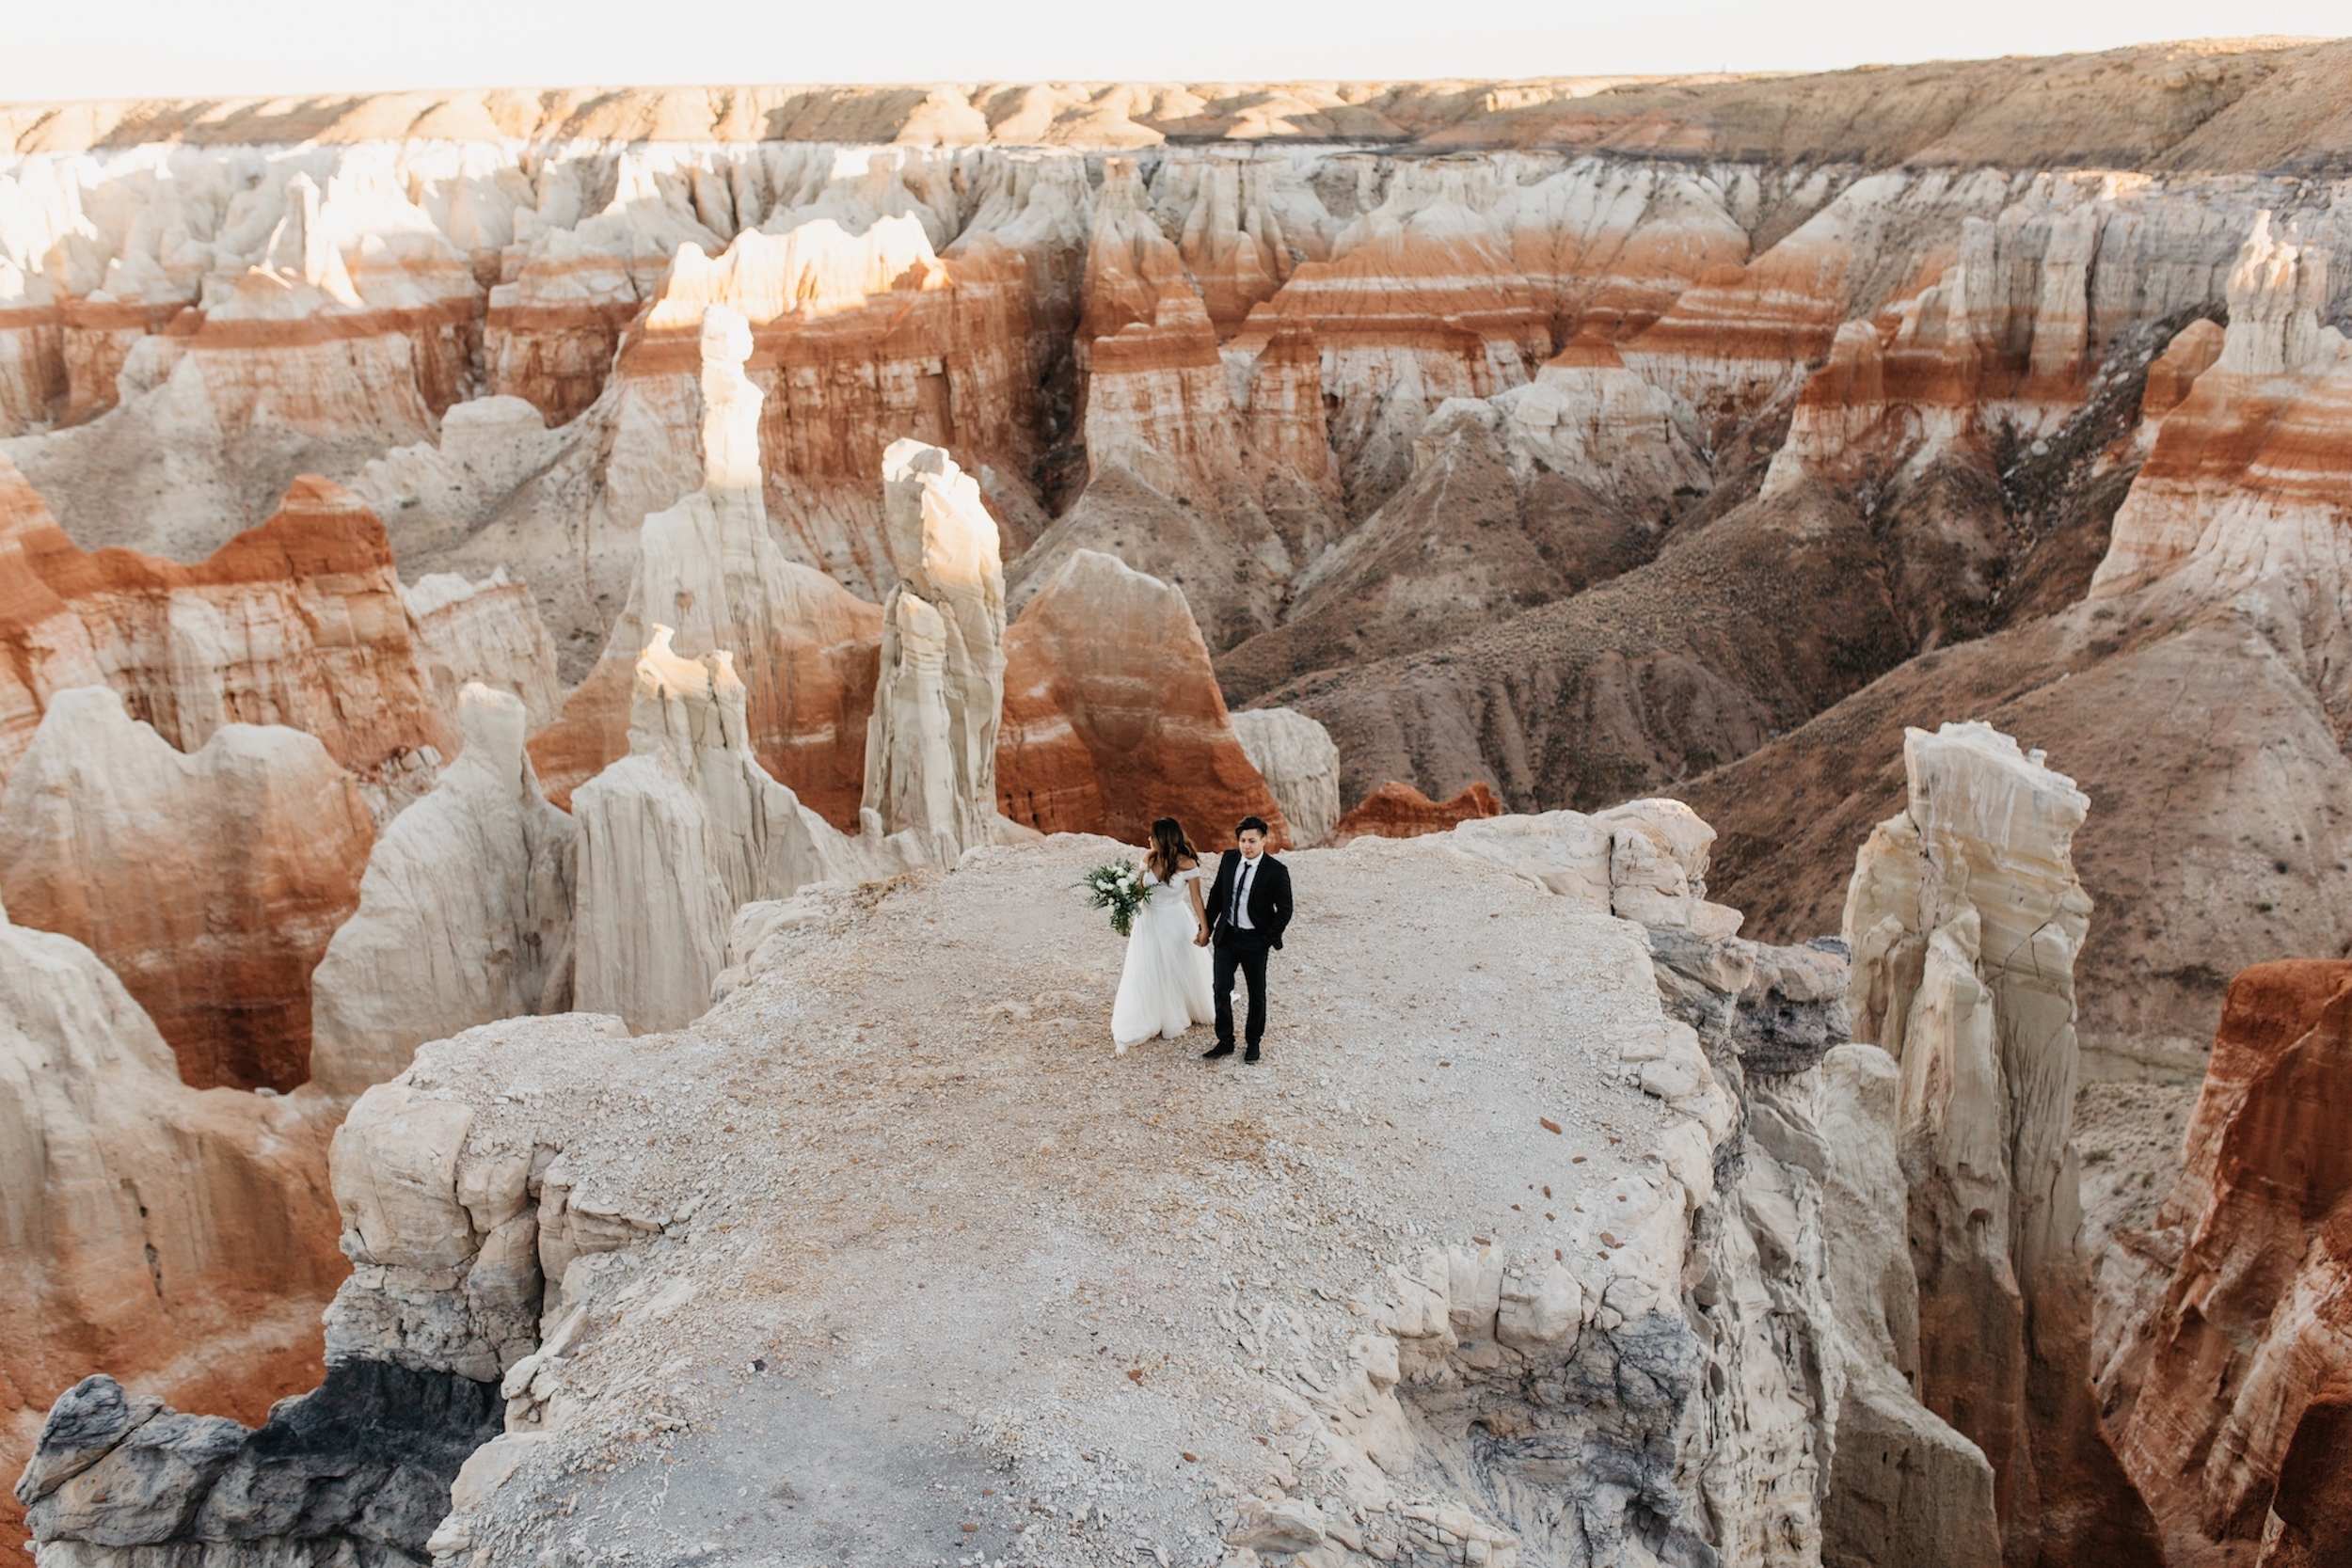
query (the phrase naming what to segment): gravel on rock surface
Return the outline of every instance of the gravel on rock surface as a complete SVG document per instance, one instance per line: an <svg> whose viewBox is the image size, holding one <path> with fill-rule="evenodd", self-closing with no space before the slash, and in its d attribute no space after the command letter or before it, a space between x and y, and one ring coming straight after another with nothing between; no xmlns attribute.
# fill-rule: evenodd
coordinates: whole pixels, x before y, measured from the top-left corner
<svg viewBox="0 0 2352 1568"><path fill-rule="evenodd" d="M1611 1212L1649 1183L1644 1154L1678 1117L1627 1080L1617 1045L1659 1026L1659 997L1641 929L1426 839L1290 854L1299 913L1272 966L1265 1062L1201 1062L1208 1028L1113 1054L1107 1020L1122 948L1073 887L1083 867L1129 850L1068 835L1033 847L976 850L956 872L819 893L827 916L792 928L789 952L687 1031L633 1038L582 1016L491 1024L421 1051L407 1083L474 1108L472 1143L568 1166L574 1208L624 1218L649 1240L574 1265L603 1270L545 1405L552 1435L483 1507L471 1529L474 1563L735 1559L838 1563L1215 1559L1246 1497L1303 1498L1377 1544L1380 1512L1414 1500L1413 1479L1335 1463L1301 1420L1349 1371L1349 1348L1389 1290L1383 1269L1452 1243L1605 1278Z"/></svg>

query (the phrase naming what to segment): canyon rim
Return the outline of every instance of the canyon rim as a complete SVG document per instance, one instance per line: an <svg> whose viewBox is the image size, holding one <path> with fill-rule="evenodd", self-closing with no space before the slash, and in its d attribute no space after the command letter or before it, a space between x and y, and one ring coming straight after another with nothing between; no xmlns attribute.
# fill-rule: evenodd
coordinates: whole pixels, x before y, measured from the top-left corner
<svg viewBox="0 0 2352 1568"><path fill-rule="evenodd" d="M2328 1119L2352 1101L2344 970L2352 960L2352 42L2256 40L1789 75L1431 82L612 88L0 105L0 1246L22 1287L0 1332L0 1457L20 1475L5 1529L47 1568L1183 1563L1200 1568L2307 1565L2352 1554L2352 1182ZM1108 1053L1118 948L1071 885L1172 812L1209 850L1261 816L1300 896L1263 1069L1210 1068L1181 1039Z"/></svg>

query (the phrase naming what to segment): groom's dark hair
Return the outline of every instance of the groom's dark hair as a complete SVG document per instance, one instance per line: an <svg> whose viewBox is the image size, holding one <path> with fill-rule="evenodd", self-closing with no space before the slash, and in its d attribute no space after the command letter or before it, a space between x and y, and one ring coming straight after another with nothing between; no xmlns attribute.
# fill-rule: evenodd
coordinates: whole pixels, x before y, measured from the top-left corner
<svg viewBox="0 0 2352 1568"><path fill-rule="evenodd" d="M1240 833L1254 831L1263 835L1268 835L1270 831L1265 821L1254 814L1244 817L1238 825L1235 831L1237 838Z"/></svg>

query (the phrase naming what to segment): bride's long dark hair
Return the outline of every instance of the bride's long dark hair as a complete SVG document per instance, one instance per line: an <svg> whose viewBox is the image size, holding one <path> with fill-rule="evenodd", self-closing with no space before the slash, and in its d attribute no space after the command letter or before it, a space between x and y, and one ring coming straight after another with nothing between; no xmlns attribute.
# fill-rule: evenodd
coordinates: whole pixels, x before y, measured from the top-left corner
<svg viewBox="0 0 2352 1568"><path fill-rule="evenodd" d="M1170 883L1176 872L1184 861L1198 861L1198 854L1190 844L1179 820L1172 817L1161 817L1152 824L1152 846L1146 858L1147 866L1157 879L1164 884Z"/></svg>

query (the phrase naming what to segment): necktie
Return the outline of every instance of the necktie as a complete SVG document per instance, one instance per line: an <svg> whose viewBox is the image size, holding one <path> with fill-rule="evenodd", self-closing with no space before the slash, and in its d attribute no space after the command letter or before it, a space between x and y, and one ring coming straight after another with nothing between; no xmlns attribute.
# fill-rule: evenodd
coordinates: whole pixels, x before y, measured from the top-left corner
<svg viewBox="0 0 2352 1568"><path fill-rule="evenodd" d="M1245 915L1247 889L1248 879L1253 868L1252 863L1247 859L1243 860L1239 875L1236 879L1232 905L1232 922L1238 926Z"/></svg>

